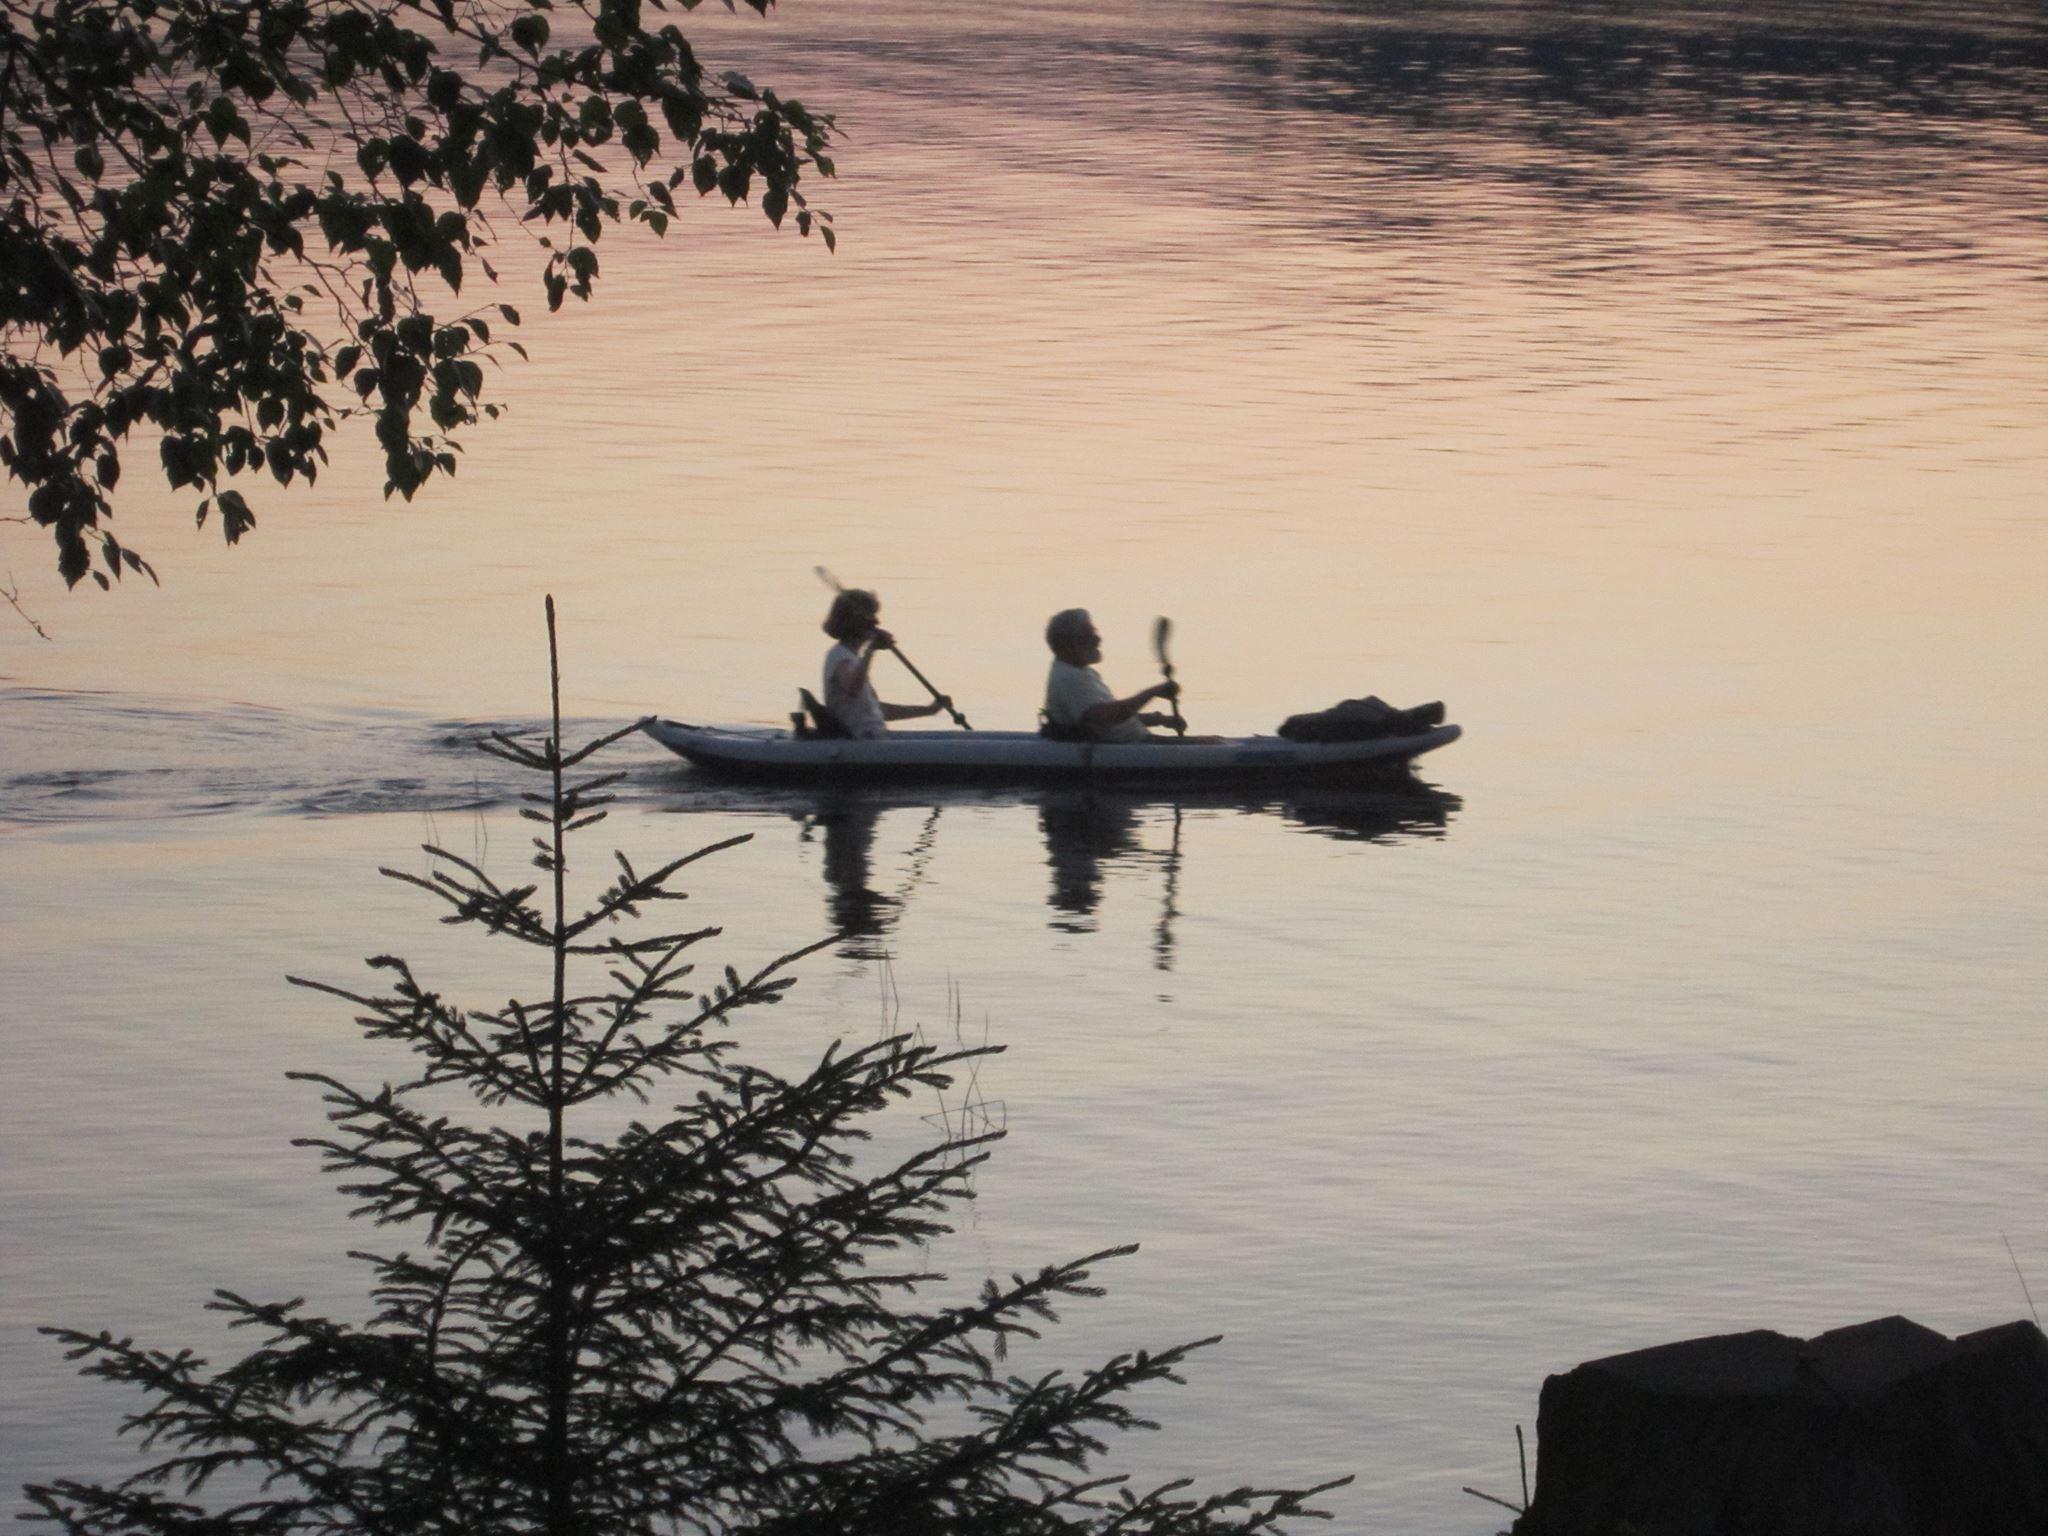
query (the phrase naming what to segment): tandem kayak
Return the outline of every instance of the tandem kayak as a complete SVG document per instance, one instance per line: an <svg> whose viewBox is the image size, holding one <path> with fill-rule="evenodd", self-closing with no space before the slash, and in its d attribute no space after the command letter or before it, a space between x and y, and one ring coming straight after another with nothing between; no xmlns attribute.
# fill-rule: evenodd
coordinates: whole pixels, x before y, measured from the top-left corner
<svg viewBox="0 0 2048 1536"><path fill-rule="evenodd" d="M1461 727L1447 723L1412 734L1349 742L1299 743L1276 735L1228 738L1212 743L1158 742L1137 744L1064 742L1022 731L900 731L869 740L801 738L781 729L709 727L650 716L640 723L646 734L709 774L740 782L780 784L904 784L953 783L1217 786L1356 782L1399 773L1415 758L1460 739Z"/></svg>

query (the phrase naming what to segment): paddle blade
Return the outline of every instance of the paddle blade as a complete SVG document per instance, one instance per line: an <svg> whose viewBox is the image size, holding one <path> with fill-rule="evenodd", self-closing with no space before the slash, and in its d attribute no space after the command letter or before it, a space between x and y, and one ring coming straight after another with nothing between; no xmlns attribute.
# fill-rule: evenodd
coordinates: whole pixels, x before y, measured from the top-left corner
<svg viewBox="0 0 2048 1536"><path fill-rule="evenodd" d="M1171 620L1162 615L1156 620L1153 635L1154 650L1164 676L1170 684L1174 679L1174 669L1169 657L1168 649L1171 633ZM1170 724L1177 735L1185 736L1186 724L1176 695L1171 701Z"/></svg>
<svg viewBox="0 0 2048 1536"><path fill-rule="evenodd" d="M821 564L814 566L814 571L821 582L836 593L843 592L845 588L831 571Z"/></svg>

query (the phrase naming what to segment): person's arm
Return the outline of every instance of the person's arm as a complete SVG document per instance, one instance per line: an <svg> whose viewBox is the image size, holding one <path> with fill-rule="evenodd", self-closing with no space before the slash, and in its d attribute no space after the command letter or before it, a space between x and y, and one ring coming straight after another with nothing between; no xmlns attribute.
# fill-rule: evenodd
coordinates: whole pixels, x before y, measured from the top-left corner
<svg viewBox="0 0 2048 1536"><path fill-rule="evenodd" d="M879 651L893 648L893 636L885 630L876 630L865 643L852 663L842 663L835 673L835 685L846 694L854 694L867 685L874 655ZM897 704L878 701L884 721L927 717L951 708L951 697L941 696L926 704Z"/></svg>
<svg viewBox="0 0 2048 1536"><path fill-rule="evenodd" d="M1113 727L1137 716L1144 705L1154 699L1178 697L1178 683L1164 680L1125 698L1091 705L1081 716L1081 724L1095 728ZM1141 723L1148 726L1168 724L1170 716L1154 715L1141 717Z"/></svg>
<svg viewBox="0 0 2048 1536"><path fill-rule="evenodd" d="M890 648L893 644L893 636L887 631L877 629L854 651L854 659L850 662L841 662L833 673L832 688L843 696L854 696L867 686L873 657L878 650Z"/></svg>
<svg viewBox="0 0 2048 1536"><path fill-rule="evenodd" d="M920 718L934 715L951 708L952 702L949 696L943 695L928 703L922 704L894 704L885 702L881 706L885 720Z"/></svg>

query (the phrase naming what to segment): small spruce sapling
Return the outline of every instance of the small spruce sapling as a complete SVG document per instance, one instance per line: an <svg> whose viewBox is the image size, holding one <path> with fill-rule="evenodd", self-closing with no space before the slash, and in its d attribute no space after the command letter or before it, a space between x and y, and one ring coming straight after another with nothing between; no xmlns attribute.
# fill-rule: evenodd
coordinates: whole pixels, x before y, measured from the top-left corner
<svg viewBox="0 0 2048 1536"><path fill-rule="evenodd" d="M547 780L521 814L537 823L538 884L503 886L476 863L429 845L430 875L384 870L447 904L445 920L530 946L550 968L544 998L464 1010L423 984L402 958L373 957L374 990L297 982L351 1002L367 1036L404 1044L419 1063L412 1079L368 1093L318 1074L331 1129L311 1140L362 1216L415 1233L416 1249L357 1255L374 1273L370 1321L355 1327L222 1290L210 1305L261 1341L226 1367L119 1338L51 1328L87 1373L138 1389L148 1404L126 1422L158 1459L126 1482L30 1486L31 1515L75 1533L745 1532L750 1533L1206 1533L1275 1530L1337 1483L1196 1496L1184 1479L1143 1493L1094 1469L1112 1434L1148 1424L1126 1402L1134 1388L1174 1380L1196 1344L1123 1354L1084 1374L1007 1375L1001 1367L1012 1341L1037 1338L1064 1301L1100 1294L1093 1272L1128 1246L983 1285L967 1302L925 1303L940 1281L921 1261L1001 1132L953 1131L900 1162L862 1155L868 1117L911 1094L942 1088L1000 1047L937 1048L908 1033L827 1052L804 1076L785 1078L741 1059L734 1019L781 1000L806 949L703 987L693 964L715 927L637 935L621 922L671 900L679 872L737 837L644 871L618 853L612 882L577 915L567 903L569 837L602 821L617 778L583 766L624 730L564 753L552 599L548 604L553 734L535 744L494 732L481 748ZM668 1090L683 1102L606 1140L576 1133L579 1111ZM461 1088L484 1113L472 1123L429 1110L426 1099Z"/></svg>

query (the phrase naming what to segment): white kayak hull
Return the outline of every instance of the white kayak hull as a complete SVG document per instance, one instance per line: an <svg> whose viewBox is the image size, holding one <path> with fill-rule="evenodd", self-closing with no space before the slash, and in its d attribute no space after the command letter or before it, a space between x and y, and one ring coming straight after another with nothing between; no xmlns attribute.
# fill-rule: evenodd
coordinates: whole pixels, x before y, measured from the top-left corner
<svg viewBox="0 0 2048 1536"><path fill-rule="evenodd" d="M780 784L922 784L929 783L1218 785L1360 781L1400 772L1416 757L1456 741L1463 733L1451 723L1411 735L1345 743L1298 743L1276 736L1229 738L1210 744L1167 740L1146 744L1075 743L1055 741L1031 732L898 731L873 740L798 738L783 730L697 726L651 716L640 723L648 735L706 772L740 782Z"/></svg>

